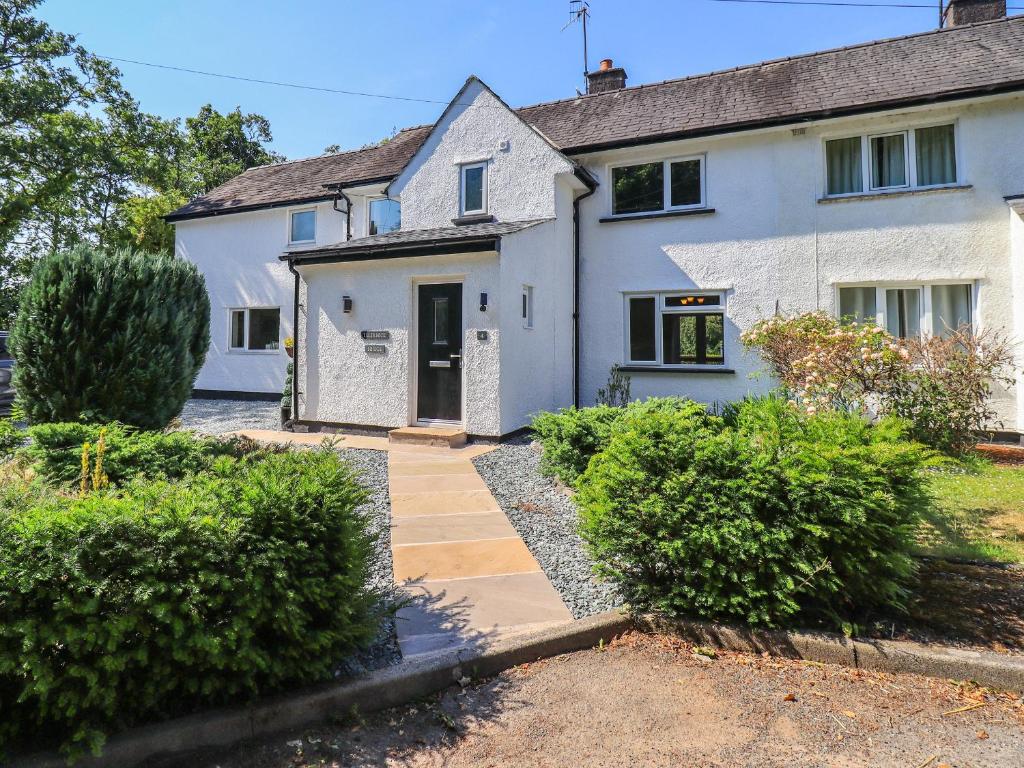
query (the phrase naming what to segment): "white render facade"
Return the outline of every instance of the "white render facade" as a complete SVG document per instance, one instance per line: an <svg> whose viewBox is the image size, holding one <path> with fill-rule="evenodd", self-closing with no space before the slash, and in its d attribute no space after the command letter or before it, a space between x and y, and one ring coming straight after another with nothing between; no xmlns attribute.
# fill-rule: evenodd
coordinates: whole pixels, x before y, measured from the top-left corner
<svg viewBox="0 0 1024 768"><path fill-rule="evenodd" d="M279 337L296 336L298 424L333 428L390 428L429 423L451 424L479 437L499 438L526 426L536 411L593 403L614 364L627 370L634 398L674 394L718 404L773 387L757 357L744 351L738 336L757 321L773 314L820 309L839 315L843 298L890 328L927 333L958 322L1001 331L1017 342L1024 334L1024 96L1014 91L676 139L565 152L472 77L406 163L386 179L342 188L345 198L177 221L177 251L202 267L211 297L211 351L195 387L222 392L279 393L288 359L282 349L233 349L233 310L279 307ZM659 163L664 180L663 211L617 212L615 168L650 168ZM863 167L859 191L835 193L832 151L840 139ZM401 206L401 228L389 235L371 235L368 204L384 196ZM1019 386L995 393L999 429L1020 432L1024 426ZM946 176L930 185L921 159L933 128L944 136ZM441 358L426 360L441 306L450 321L448 299L459 302L457 339L433 339ZM315 238L291 244L294 213L315 210ZM425 408L424 378L446 376ZM298 329L291 327L296 273L300 293ZM901 184L878 184L883 173L896 174ZM435 326L427 327L426 302L433 302ZM437 391L458 403L432 404ZM460 286L440 297L437 286ZM889 151L884 169L875 156Z"/></svg>

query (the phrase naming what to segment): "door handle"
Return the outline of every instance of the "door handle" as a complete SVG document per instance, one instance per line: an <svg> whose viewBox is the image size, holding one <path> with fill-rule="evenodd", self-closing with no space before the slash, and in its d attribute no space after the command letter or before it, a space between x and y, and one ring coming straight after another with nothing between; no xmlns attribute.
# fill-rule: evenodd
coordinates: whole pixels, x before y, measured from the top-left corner
<svg viewBox="0 0 1024 768"><path fill-rule="evenodd" d="M456 363L457 367L461 368L461 354L451 354L449 359Z"/></svg>

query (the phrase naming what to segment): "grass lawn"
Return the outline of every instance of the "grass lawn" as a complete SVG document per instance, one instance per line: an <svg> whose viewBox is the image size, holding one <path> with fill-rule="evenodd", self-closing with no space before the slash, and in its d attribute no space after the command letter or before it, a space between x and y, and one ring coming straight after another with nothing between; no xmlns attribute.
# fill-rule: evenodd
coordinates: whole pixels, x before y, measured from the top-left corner
<svg viewBox="0 0 1024 768"><path fill-rule="evenodd" d="M970 473L951 471L937 473L930 484L936 503L921 537L921 552L928 555L981 560L1024 563L1024 466L989 465Z"/></svg>

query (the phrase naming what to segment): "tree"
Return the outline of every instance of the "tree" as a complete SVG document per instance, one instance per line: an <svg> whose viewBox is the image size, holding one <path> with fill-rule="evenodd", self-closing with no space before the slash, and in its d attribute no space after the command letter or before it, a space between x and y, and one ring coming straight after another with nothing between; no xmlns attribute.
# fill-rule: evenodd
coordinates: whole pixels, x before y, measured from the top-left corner
<svg viewBox="0 0 1024 768"><path fill-rule="evenodd" d="M184 123L146 114L120 84L120 71L78 45L73 36L58 32L31 15L40 0L0 0L0 328L6 328L18 306L18 296L39 256L64 250L83 242L102 246L139 248L153 252L173 253L174 231L161 216L252 166L283 159L264 147L272 139L268 120L257 114L243 114L240 108L223 115L208 104Z"/></svg>
<svg viewBox="0 0 1024 768"><path fill-rule="evenodd" d="M242 114L240 107L224 115L207 103L195 117L185 119L186 152L193 177L177 188L189 197L207 192L251 167L282 161L284 157L269 150L263 145L272 141L269 120L258 114Z"/></svg>
<svg viewBox="0 0 1024 768"><path fill-rule="evenodd" d="M205 357L209 342L209 303L203 278L193 263L171 257L126 250L106 252L81 244L71 250L45 256L37 264L24 291L10 341L15 358L14 381L20 404L31 422L63 421L120 422L147 429L162 429L181 411Z"/></svg>

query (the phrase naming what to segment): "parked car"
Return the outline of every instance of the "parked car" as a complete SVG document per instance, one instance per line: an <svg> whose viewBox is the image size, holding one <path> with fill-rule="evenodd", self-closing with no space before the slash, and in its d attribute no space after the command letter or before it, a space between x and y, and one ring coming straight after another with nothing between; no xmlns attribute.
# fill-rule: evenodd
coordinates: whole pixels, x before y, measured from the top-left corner
<svg viewBox="0 0 1024 768"><path fill-rule="evenodd" d="M15 398L15 393L11 381L14 363L8 348L9 333L5 331L0 331L0 415L8 415Z"/></svg>

